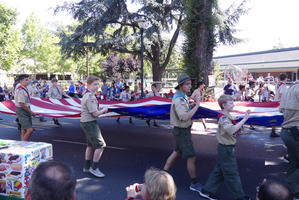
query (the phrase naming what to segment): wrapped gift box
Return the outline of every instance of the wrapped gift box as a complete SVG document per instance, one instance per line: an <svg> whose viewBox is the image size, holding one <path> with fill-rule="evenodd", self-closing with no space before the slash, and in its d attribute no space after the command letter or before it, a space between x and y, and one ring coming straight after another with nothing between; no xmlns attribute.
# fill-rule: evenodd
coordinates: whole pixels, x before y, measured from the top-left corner
<svg viewBox="0 0 299 200"><path fill-rule="evenodd" d="M37 142L29 142L6 140L0 140L0 199L24 199L25 191L29 184L32 173L40 163L53 159L53 154L52 145L47 143Z"/></svg>

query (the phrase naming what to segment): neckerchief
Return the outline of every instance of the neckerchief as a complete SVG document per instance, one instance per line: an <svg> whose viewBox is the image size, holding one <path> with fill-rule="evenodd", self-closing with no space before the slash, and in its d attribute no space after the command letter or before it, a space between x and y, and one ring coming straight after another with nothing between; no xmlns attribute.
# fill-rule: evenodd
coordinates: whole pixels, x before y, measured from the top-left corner
<svg viewBox="0 0 299 200"><path fill-rule="evenodd" d="M29 93L26 88L24 88L21 84L16 88L19 89L23 89L26 93L29 101L31 104L31 101Z"/></svg>
<svg viewBox="0 0 299 200"><path fill-rule="evenodd" d="M56 85L55 87L59 95L61 94L59 89Z"/></svg>
<svg viewBox="0 0 299 200"><path fill-rule="evenodd" d="M189 110L191 110L191 106L190 108L188 97L179 90L176 90L176 92L173 97L172 100L173 101L178 98L184 98L184 99L186 102L189 108Z"/></svg>
<svg viewBox="0 0 299 200"><path fill-rule="evenodd" d="M279 88L286 83L282 82L279 82L281 83L278 85L278 89Z"/></svg>

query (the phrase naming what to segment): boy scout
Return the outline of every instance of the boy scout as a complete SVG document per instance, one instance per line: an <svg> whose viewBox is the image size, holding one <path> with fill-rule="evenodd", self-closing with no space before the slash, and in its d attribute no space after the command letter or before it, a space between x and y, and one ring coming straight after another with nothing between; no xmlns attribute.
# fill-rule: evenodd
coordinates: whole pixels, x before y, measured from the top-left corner
<svg viewBox="0 0 299 200"><path fill-rule="evenodd" d="M245 195L242 186L238 171L237 161L234 153L235 149L235 145L237 141L236 136L242 126L247 120L249 117L249 111L246 112L244 118L240 122L236 123L230 114L234 107L234 100L232 96L228 95L223 95L218 99L218 103L221 108L222 112L218 117L218 127L216 137L218 141L218 155L215 168L210 175L207 182L201 191L200 190L200 195L205 198L212 200L216 199L215 193L216 195L217 190L221 183L226 182L229 189L232 193L233 199L239 200L248 199Z"/></svg>
<svg viewBox="0 0 299 200"><path fill-rule="evenodd" d="M130 90L129 86L125 86L124 89L124 91L122 91L118 100L125 102L126 102L130 101L131 97ZM129 117L129 123L132 123L132 117ZM119 123L120 117L118 117L116 121Z"/></svg>
<svg viewBox="0 0 299 200"><path fill-rule="evenodd" d="M169 171L174 162L180 157L187 159L187 168L191 181L190 190L200 192L200 186L197 179L195 164L196 158L191 137L191 126L192 124L191 119L198 109L200 105L200 99L198 96L196 99L196 104L190 111L189 106L189 101L186 95L191 89L191 81L189 76L185 74L181 74L178 78L178 86L175 88L176 92L172 100L170 115L170 123L174 126L173 130L173 134L175 141L175 149L172 154L168 158L164 167L164 170Z"/></svg>
<svg viewBox="0 0 299 200"><path fill-rule="evenodd" d="M101 134L97 121L98 117L109 110L106 108L99 109L97 99L95 95L99 88L99 78L92 75L87 78L87 91L83 97L81 103L81 115L80 124L86 136L87 142L87 146L85 156L85 165L83 171L85 172L89 172L97 177L104 177L105 175L98 169L99 165L99 161L102 154L104 148L106 144Z"/></svg>
<svg viewBox="0 0 299 200"><path fill-rule="evenodd" d="M65 96L69 98L71 97L67 95L60 86L56 85L58 84L58 80L54 78L50 81L52 82L52 87L50 87L48 92L47 93L48 98L58 99L62 99L63 96ZM58 119L54 117L53 119L54 123L55 124L59 126L61 126L61 125L58 121Z"/></svg>
<svg viewBox="0 0 299 200"><path fill-rule="evenodd" d="M287 181L296 199L299 199L299 81L298 81L283 93L280 106L280 111L283 113L284 119L282 126L281 137L283 141L287 147L287 150L289 158L289 164L287 172Z"/></svg>
<svg viewBox="0 0 299 200"><path fill-rule="evenodd" d="M30 96L26 86L28 86L30 81L29 79L29 75L24 74L19 76L19 83L16 87L15 92L15 98L16 114L19 122L18 122L21 126L21 140L24 141L28 141L33 131L32 124L32 117L30 116L35 116L36 114L35 113L31 111L30 106L31 102L30 101Z"/></svg>
<svg viewBox="0 0 299 200"><path fill-rule="evenodd" d="M151 86L152 91L146 95L146 98L153 97L160 97L160 95L158 91L157 90L157 86L154 82ZM153 119L153 126L155 127L159 127L159 125L157 123L156 119ZM150 118L146 120L147 125L150 126L150 122L151 120Z"/></svg>

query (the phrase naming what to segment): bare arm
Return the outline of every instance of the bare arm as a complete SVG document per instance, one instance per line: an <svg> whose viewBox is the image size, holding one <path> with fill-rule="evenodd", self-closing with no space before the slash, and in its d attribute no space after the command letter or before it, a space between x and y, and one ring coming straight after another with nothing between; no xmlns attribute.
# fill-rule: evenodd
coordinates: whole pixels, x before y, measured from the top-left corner
<svg viewBox="0 0 299 200"><path fill-rule="evenodd" d="M182 116L182 121L187 121L192 118L198 109L200 105L200 102L201 100L199 95L198 94L195 98L196 104L189 112Z"/></svg>
<svg viewBox="0 0 299 200"><path fill-rule="evenodd" d="M28 106L25 105L25 103L19 102L19 103L22 108L33 116L37 115L33 112L31 110Z"/></svg>
<svg viewBox="0 0 299 200"><path fill-rule="evenodd" d="M103 108L98 111L92 113L93 116L96 117L97 117L103 114L107 113L108 109L109 108Z"/></svg>

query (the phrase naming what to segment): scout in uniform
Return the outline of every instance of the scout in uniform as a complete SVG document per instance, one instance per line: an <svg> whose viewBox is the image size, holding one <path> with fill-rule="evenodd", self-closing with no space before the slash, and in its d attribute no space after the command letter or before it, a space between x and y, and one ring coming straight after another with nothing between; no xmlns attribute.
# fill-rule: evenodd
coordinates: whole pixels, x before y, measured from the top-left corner
<svg viewBox="0 0 299 200"><path fill-rule="evenodd" d="M157 90L157 86L154 82L151 87L152 91L147 94L146 97L146 98L153 97L158 97L156 96L160 97L160 95L158 91ZM159 127L159 125L157 123L155 119L153 119L154 127ZM149 127L150 125L150 123L151 119L147 119L146 122Z"/></svg>
<svg viewBox="0 0 299 200"><path fill-rule="evenodd" d="M129 86L125 86L124 89L124 91L122 91L118 100L120 100L124 102L126 102L130 101L131 97L130 90ZM129 123L132 123L132 117L129 117ZM116 121L119 122L120 118L119 116Z"/></svg>
<svg viewBox="0 0 299 200"><path fill-rule="evenodd" d="M97 121L98 117L109 110L106 108L99 109L97 98L96 99L95 94L99 88L99 78L92 75L87 78L87 90L81 101L81 115L80 124L86 136L87 142L87 146L85 156L85 165L83 171L85 172L89 172L97 177L102 177L106 176L99 170L99 161L103 152L104 148L106 144L101 134Z"/></svg>
<svg viewBox="0 0 299 200"><path fill-rule="evenodd" d="M50 87L47 93L48 98L58 99L58 100L63 98L63 96L65 96L69 98L71 97L67 95L60 86L57 85L58 81L58 80L54 78L54 79L51 80L52 84L52 87ZM61 126L61 125L58 121L58 119L54 117L53 119L54 123L55 124L59 126Z"/></svg>
<svg viewBox="0 0 299 200"><path fill-rule="evenodd" d="M194 107L190 110L189 103L186 93L190 92L191 88L191 80L189 76L185 74L181 74L178 78L178 86L175 88L176 92L172 100L170 115L170 122L173 127L173 134L175 142L175 149L171 155L168 158L164 167L164 170L169 171L172 166L176 160L180 157L187 159L187 168L191 181L190 190L200 192L200 186L197 178L195 165L196 157L191 138L191 126L192 124L191 119L198 109L200 105L200 99L199 95L196 99L196 103Z"/></svg>
<svg viewBox="0 0 299 200"><path fill-rule="evenodd" d="M37 115L35 113L31 111L30 106L31 102L30 101L30 95L27 89L27 85L28 86L30 81L29 79L29 75L24 74L19 76L19 81L20 83L16 86L15 93L15 99L16 113L18 120L18 122L21 126L21 140L24 141L28 141L33 131L32 124L32 116L33 116Z"/></svg>
<svg viewBox="0 0 299 200"><path fill-rule="evenodd" d="M299 199L299 81L298 81L283 93L280 106L280 110L284 116L284 120L282 126L282 130L280 135L287 148L289 159L289 164L287 172L287 181L296 199Z"/></svg>
<svg viewBox="0 0 299 200"><path fill-rule="evenodd" d="M205 198L212 200L216 199L215 195L217 191L219 186L224 182L226 182L229 189L232 193L233 199L240 200L250 199L245 196L242 186L241 181L239 174L237 163L235 155L235 145L237 141L236 137L240 130L242 126L247 120L249 117L249 111L246 112L244 118L240 122L236 123L233 118L230 114L234 107L234 100L232 96L228 95L222 95L218 100L219 106L221 107L222 113L218 117L218 127L216 135L218 142L218 155L215 168L210 175L207 182L203 188L200 192L200 195Z"/></svg>
<svg viewBox="0 0 299 200"><path fill-rule="evenodd" d="M31 97L36 97L40 98L41 96L41 94L42 92L44 90L38 87L38 82L36 79L34 82L33 80L32 86L29 90L29 93ZM45 122L46 120L45 121L44 116L40 116L39 119L41 122Z"/></svg>

